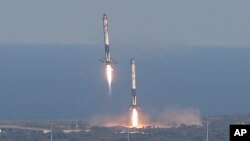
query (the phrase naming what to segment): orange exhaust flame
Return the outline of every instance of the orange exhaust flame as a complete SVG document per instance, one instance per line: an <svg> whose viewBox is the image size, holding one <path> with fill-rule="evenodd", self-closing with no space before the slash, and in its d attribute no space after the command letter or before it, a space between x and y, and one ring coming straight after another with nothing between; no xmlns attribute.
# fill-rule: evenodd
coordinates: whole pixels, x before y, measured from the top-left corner
<svg viewBox="0 0 250 141"><path fill-rule="evenodd" d="M137 128L138 126L138 113L136 108L133 108L132 112L131 123L132 121L132 126L133 128Z"/></svg>

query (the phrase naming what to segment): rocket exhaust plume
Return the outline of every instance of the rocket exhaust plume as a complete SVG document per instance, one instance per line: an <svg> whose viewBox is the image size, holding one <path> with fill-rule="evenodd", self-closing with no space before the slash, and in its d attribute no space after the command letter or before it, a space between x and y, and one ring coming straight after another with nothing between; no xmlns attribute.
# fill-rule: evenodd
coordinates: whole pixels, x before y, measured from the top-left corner
<svg viewBox="0 0 250 141"><path fill-rule="evenodd" d="M109 95L113 94L112 93L112 85L111 87L112 83L112 73L113 69L112 69L111 65L106 65L106 71L107 79L109 87Z"/></svg>
<svg viewBox="0 0 250 141"><path fill-rule="evenodd" d="M137 128L138 126L138 113L136 108L133 108L132 110L132 114L131 119L132 117L131 121L132 125L133 128Z"/></svg>
<svg viewBox="0 0 250 141"><path fill-rule="evenodd" d="M113 68L112 70L111 64L116 64L116 61L112 59L111 58L109 46L109 40L108 25L108 19L106 14L104 14L103 17L103 26L104 40L105 54L105 58L99 60L103 63L105 63L106 67L106 71L107 79L109 87L109 96L111 93L111 88L112 78L112 74Z"/></svg>

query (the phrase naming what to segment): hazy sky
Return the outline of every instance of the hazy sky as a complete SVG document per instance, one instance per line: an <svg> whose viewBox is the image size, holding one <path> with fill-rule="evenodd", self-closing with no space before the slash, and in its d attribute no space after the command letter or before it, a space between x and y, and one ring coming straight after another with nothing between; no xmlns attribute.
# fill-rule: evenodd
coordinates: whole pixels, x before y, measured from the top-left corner
<svg viewBox="0 0 250 141"><path fill-rule="evenodd" d="M130 89L129 59L135 57L137 64L138 103L145 112L162 111L166 107L174 105L198 109L203 115L245 113L249 113L250 69L250 0L211 0L207 1L197 0L160 0L156 1L148 0L91 0L87 1L81 0L0 0L0 106L0 119L45 119L74 118L88 118L100 114L126 113L131 102ZM102 18L103 12L108 14L110 31L111 47L111 56L116 59L119 64L115 66L112 97L107 95L107 86L104 75L104 65L97 61L104 56Z"/></svg>
<svg viewBox="0 0 250 141"><path fill-rule="evenodd" d="M140 47L127 49L126 46L120 47L113 47L111 55L120 63L114 66L114 79L112 87L113 96L108 96L108 87L105 78L104 65L97 60L105 55L103 46L61 45L0 45L0 119L63 119L88 118L100 115L107 115L127 113L131 102L130 68L129 63L131 57L136 58L137 88L137 101L139 105L144 113L154 115L163 112L165 108L173 107L177 106L185 109L192 108L199 110L202 115L218 115L239 113L240 114L249 114L250 68L250 48L246 47L236 48L238 47L184 47L154 48L156 49Z"/></svg>
<svg viewBox="0 0 250 141"><path fill-rule="evenodd" d="M134 45L143 44L146 42L156 42L160 44L182 44L193 45L216 46L250 46L250 7L250 0L211 0L207 1L195 0L135 0L80 0L0 0L0 17L1 21L0 28L0 43L50 43L61 44L65 43L82 44L99 44L103 42L102 25L101 21L103 13L107 13L109 18L110 28L111 43L116 44L129 44Z"/></svg>

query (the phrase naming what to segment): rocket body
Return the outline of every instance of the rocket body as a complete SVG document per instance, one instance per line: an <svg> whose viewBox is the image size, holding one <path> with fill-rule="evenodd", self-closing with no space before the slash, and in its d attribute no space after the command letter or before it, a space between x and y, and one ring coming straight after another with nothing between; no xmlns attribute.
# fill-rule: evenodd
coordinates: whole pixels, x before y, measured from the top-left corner
<svg viewBox="0 0 250 141"><path fill-rule="evenodd" d="M106 64L110 64L111 62L111 58L109 46L109 40L108 25L108 19L106 14L104 14L103 17L103 26L104 38L105 52L105 56L104 61Z"/></svg>
<svg viewBox="0 0 250 141"><path fill-rule="evenodd" d="M136 75L135 60L133 59L132 58L130 63L131 67L131 86L132 100L132 108L136 108L137 107L136 94Z"/></svg>
<svg viewBox="0 0 250 141"><path fill-rule="evenodd" d="M109 39L108 24L108 19L106 14L104 14L103 17L103 28L104 38L105 54L105 58L101 59L100 58L100 62L105 63L107 65L113 64L117 64L115 60L111 59L109 44Z"/></svg>
<svg viewBox="0 0 250 141"><path fill-rule="evenodd" d="M98 60L101 62L105 64L106 66L106 74L109 87L109 95L111 95L111 91L112 77L112 70L113 72L112 64L116 64L116 61L112 59L111 58L109 45L109 41L108 24L108 19L106 14L104 14L103 17L103 28L104 40L105 56L104 58Z"/></svg>
<svg viewBox="0 0 250 141"><path fill-rule="evenodd" d="M137 128L138 126L139 120L138 115L138 111L136 110L140 110L140 109L137 104L136 93L136 71L135 60L132 58L130 62L131 68L131 89L132 99L132 103L130 109L131 111L132 109L131 116L131 123L133 128Z"/></svg>

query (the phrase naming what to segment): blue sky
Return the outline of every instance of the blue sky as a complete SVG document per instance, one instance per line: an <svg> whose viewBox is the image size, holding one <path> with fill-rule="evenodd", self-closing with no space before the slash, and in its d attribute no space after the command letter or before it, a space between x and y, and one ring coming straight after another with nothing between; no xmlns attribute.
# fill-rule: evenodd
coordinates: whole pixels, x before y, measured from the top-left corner
<svg viewBox="0 0 250 141"><path fill-rule="evenodd" d="M125 44L138 45L147 42L156 42L162 45L167 45L176 43L181 44L204 46L249 46L250 40L250 19L249 15L250 11L250 1L246 0L234 1L236 0L211 0L207 1L193 0L158 0L154 1L148 0L136 0L138 1L128 0L124 1L120 0L106 0L104 1L94 0L23 0L0 0L0 17L1 21L0 30L0 43L43 43L48 44L52 43L57 44L101 44L103 39L101 18L103 13L107 13L110 20L110 31L111 41L114 45Z"/></svg>

